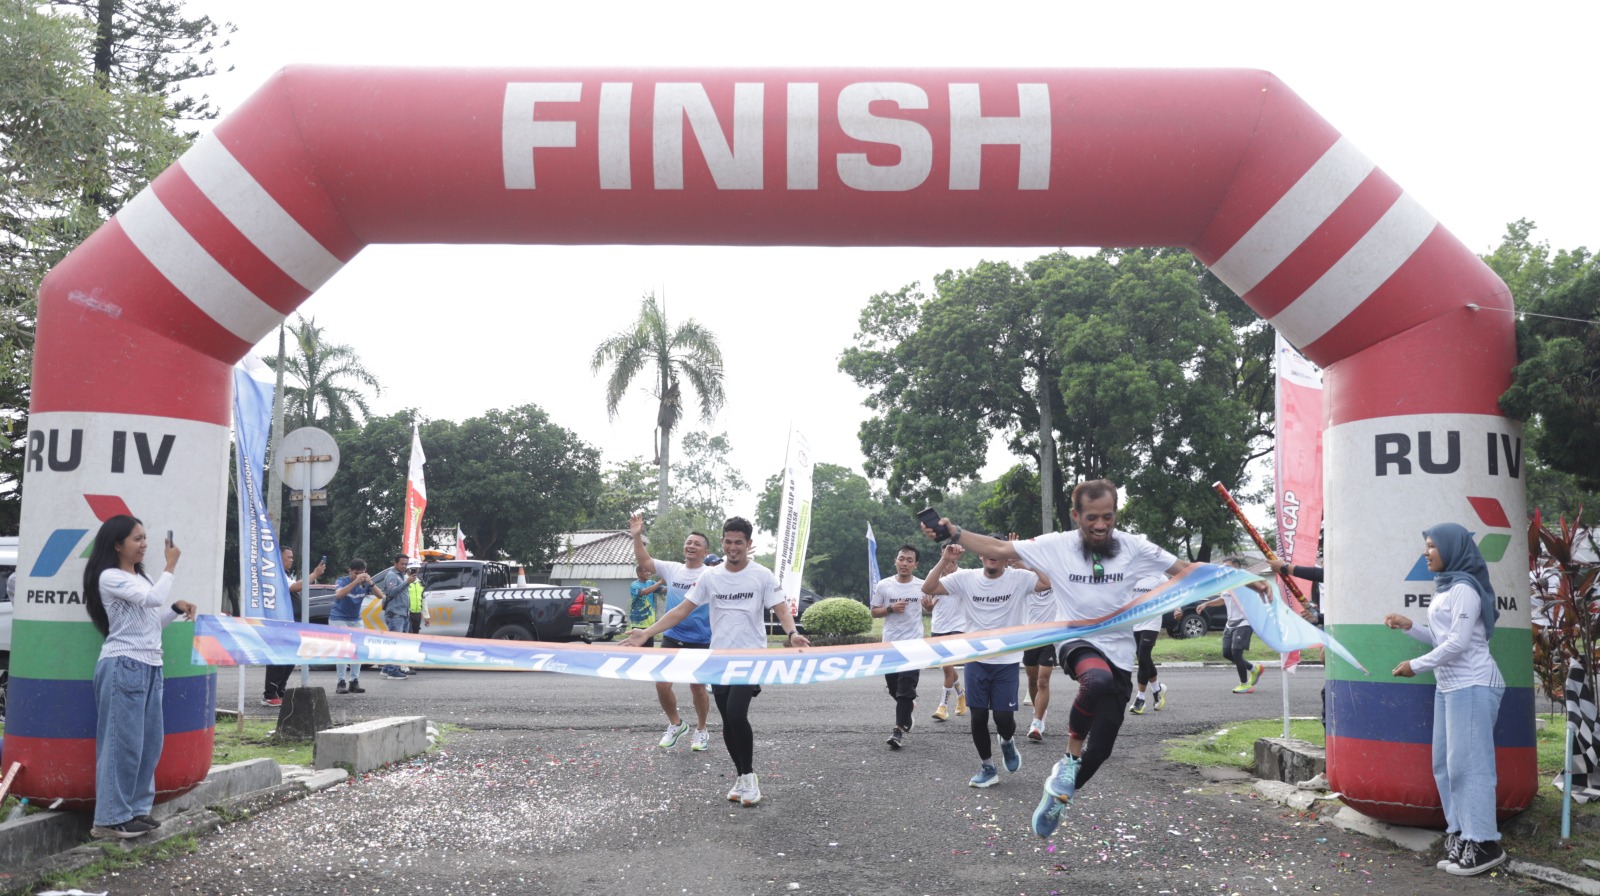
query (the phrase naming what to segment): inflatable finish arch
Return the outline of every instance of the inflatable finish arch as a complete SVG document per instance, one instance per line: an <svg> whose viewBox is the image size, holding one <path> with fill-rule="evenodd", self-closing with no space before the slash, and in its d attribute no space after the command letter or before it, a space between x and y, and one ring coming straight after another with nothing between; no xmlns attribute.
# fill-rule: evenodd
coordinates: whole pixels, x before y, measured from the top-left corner
<svg viewBox="0 0 1600 896"><path fill-rule="evenodd" d="M1386 672L1416 647L1380 624L1386 612L1420 613L1432 582L1416 568L1423 527L1459 520L1480 537L1504 611L1492 647L1510 685L1496 730L1501 811L1524 809L1536 788L1528 611L1517 598L1525 589L1521 432L1496 407L1515 360L1509 292L1479 259L1271 74L1241 70L439 70L291 67L276 76L53 271L41 291L22 534L23 555L5 758L24 762L17 792L38 798L92 799L93 715L90 682L98 641L77 598L87 540L103 517L127 507L156 530L175 529L185 549L180 595L216 612L221 577L231 365L367 244L410 243L1026 246L1186 246L1325 371L1329 622L1374 674L1330 666L1328 760L1331 785L1362 811L1392 821L1424 825L1441 821L1430 771L1431 679L1392 680ZM190 663L189 626L173 626L168 643L167 745L157 783L169 795L198 782L209 766L215 675Z"/></svg>

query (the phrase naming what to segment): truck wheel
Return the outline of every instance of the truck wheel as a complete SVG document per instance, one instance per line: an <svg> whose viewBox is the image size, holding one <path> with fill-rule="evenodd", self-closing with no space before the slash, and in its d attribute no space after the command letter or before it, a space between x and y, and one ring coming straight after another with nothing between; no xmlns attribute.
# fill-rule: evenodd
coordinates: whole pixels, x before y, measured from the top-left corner
<svg viewBox="0 0 1600 896"><path fill-rule="evenodd" d="M507 624L501 626L493 631L490 637L495 640L534 641L533 633L526 627L520 624Z"/></svg>

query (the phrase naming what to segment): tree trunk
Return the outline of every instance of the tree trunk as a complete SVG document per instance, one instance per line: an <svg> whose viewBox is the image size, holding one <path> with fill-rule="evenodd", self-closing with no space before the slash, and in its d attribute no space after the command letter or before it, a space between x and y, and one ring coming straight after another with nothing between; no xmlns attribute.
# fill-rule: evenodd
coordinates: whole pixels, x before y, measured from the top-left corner
<svg viewBox="0 0 1600 896"><path fill-rule="evenodd" d="M1055 451L1049 382L1047 371L1041 370L1038 377L1038 386L1040 453L1040 489L1042 533L1055 532L1054 484L1055 462Z"/></svg>
<svg viewBox="0 0 1600 896"><path fill-rule="evenodd" d="M666 513L669 505L670 486L669 482L671 431L669 427L663 426L660 433L658 498L657 513L658 518Z"/></svg>

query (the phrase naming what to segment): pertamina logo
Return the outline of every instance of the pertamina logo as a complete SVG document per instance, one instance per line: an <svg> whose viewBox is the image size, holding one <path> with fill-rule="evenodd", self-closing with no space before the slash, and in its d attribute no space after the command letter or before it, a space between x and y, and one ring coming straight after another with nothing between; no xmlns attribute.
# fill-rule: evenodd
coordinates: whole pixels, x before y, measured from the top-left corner
<svg viewBox="0 0 1600 896"><path fill-rule="evenodd" d="M63 528L55 530L49 535L30 572L32 578L49 578L56 574L84 541L85 536L90 535L92 530ZM123 499L117 496L85 494L84 497L96 519L102 523L116 515L132 515ZM80 559L87 559L92 543L92 539L79 555Z"/></svg>
<svg viewBox="0 0 1600 896"><path fill-rule="evenodd" d="M1483 526L1493 529L1501 529L1506 531L1485 533L1478 542L1478 547L1486 563L1492 564L1502 560L1511 542L1510 521L1501 503L1496 499L1488 497L1467 497ZM1419 557L1405 580L1410 581L1431 581L1435 576L1427 567L1427 559L1424 555Z"/></svg>

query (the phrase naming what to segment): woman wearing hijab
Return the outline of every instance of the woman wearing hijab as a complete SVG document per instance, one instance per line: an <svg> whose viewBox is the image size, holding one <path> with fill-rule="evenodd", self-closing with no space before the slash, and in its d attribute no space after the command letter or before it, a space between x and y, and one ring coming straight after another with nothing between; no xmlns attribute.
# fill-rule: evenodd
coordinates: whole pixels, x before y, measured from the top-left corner
<svg viewBox="0 0 1600 896"><path fill-rule="evenodd" d="M173 576L181 552L169 538L165 543L165 571L153 583L143 569L148 537L140 520L121 514L105 521L95 537L83 581L86 608L95 626L105 637L93 678L97 712L95 808L91 835L98 839L129 839L146 834L160 824L150 815L155 795L155 769L161 753L164 733L163 712L162 628L180 618L194 620L196 605L184 600L170 601Z"/></svg>
<svg viewBox="0 0 1600 896"><path fill-rule="evenodd" d="M1430 603L1425 627L1400 614L1388 614L1385 625L1403 630L1432 649L1420 657L1400 663L1391 673L1401 678L1432 671L1436 679L1432 751L1433 771L1446 821L1446 856L1437 866L1458 877L1479 874L1503 863L1507 859L1496 824L1494 728L1506 685L1488 648L1498 613L1485 562L1465 527L1447 522L1424 530L1427 566L1435 575L1436 591Z"/></svg>

